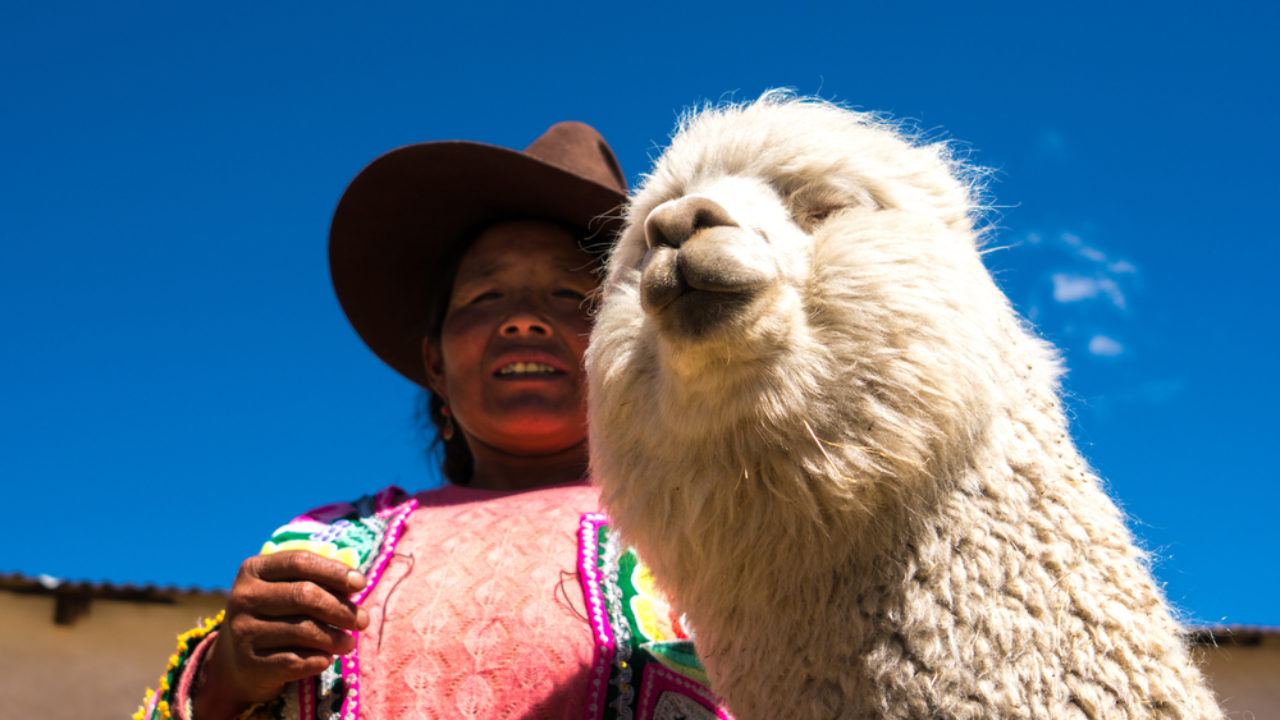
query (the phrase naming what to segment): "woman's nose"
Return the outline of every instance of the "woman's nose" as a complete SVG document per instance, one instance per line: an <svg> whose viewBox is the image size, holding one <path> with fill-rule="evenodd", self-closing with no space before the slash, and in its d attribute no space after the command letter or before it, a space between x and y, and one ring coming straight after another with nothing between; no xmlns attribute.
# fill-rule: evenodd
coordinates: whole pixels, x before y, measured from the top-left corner
<svg viewBox="0 0 1280 720"><path fill-rule="evenodd" d="M503 336L514 337L538 337L545 338L553 336L550 324L537 315L525 311L514 314L505 320L500 331Z"/></svg>

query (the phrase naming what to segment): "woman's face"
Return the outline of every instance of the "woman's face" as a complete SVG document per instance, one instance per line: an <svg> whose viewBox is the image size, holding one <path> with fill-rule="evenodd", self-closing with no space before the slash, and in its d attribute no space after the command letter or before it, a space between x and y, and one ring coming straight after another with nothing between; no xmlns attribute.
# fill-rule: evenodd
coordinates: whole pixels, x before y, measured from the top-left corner
<svg viewBox="0 0 1280 720"><path fill-rule="evenodd" d="M586 430L582 361L591 325L586 299L597 287L592 256L581 250L575 237L557 224L541 221L513 221L496 224L483 231L459 262L438 343L424 340L424 355L430 387L446 402L458 427L474 451L478 442L504 453L529 456L553 454L585 442Z"/></svg>

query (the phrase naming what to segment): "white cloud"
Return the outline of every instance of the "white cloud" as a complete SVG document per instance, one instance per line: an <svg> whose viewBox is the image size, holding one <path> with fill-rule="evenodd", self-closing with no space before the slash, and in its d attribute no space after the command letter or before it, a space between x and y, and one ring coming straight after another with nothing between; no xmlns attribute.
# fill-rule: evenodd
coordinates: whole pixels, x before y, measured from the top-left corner
<svg viewBox="0 0 1280 720"><path fill-rule="evenodd" d="M1112 357L1120 355L1124 352L1124 346L1117 341L1107 336L1099 334L1092 337L1088 347L1090 353L1094 355Z"/></svg>
<svg viewBox="0 0 1280 720"><path fill-rule="evenodd" d="M1048 284L1042 279L1031 298L1028 319L1047 327L1051 334L1069 339L1070 344L1098 358L1114 358L1121 364L1133 354L1116 335L1123 336L1125 326L1114 324L1129 318L1129 293L1139 291L1140 270L1132 261L1113 259L1103 250L1090 244L1082 235L1066 230L1057 229L1052 232L1029 233L1025 236L1029 244L1040 244L1049 254L1056 268L1045 268Z"/></svg>
<svg viewBox="0 0 1280 720"><path fill-rule="evenodd" d="M1098 279L1098 284L1101 290L1108 298L1115 307L1122 310L1126 308L1126 300L1124 295L1115 281L1109 277L1103 277Z"/></svg>
<svg viewBox="0 0 1280 720"><path fill-rule="evenodd" d="M1058 238L1061 243L1069 247L1079 256L1091 262L1106 265L1108 270L1117 273L1134 273L1138 269L1131 263L1124 260L1113 262L1108 262L1108 257L1104 251L1085 242L1080 236L1070 232L1064 231L1059 234Z"/></svg>
<svg viewBox="0 0 1280 720"><path fill-rule="evenodd" d="M1062 303L1068 303L1097 297L1099 293L1098 279L1064 273L1054 273L1052 277L1054 290L1053 295L1056 301Z"/></svg>
<svg viewBox="0 0 1280 720"><path fill-rule="evenodd" d="M1090 277L1066 273L1053 273L1052 278L1054 299L1060 303L1070 303L1105 296L1117 309L1124 309L1126 305L1125 296L1115 281L1106 276Z"/></svg>
<svg viewBox="0 0 1280 720"><path fill-rule="evenodd" d="M1080 254L1085 258L1094 262L1101 263L1106 263L1106 255L1101 251L1095 248L1088 246L1081 246L1079 249Z"/></svg>

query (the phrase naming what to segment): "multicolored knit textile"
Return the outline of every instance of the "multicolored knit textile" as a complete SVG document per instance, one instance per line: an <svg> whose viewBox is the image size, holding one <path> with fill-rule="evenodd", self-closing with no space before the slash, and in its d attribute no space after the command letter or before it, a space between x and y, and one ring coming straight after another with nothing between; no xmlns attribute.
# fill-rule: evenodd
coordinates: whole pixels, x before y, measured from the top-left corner
<svg viewBox="0 0 1280 720"><path fill-rule="evenodd" d="M376 583L385 568L405 520L418 503L398 487L390 487L372 496L366 496L355 502L328 505L298 517L275 532L263 548L263 554L292 550L308 550L337 559L364 573L369 579L368 585L352 599L359 603ZM275 701L255 707L245 716L254 720L299 720L303 718L340 718L354 720L358 714L358 659L354 654L341 658L317 677L288 685ZM196 631L201 638L217 629L220 617L199 630L184 634L179 640L179 651L173 659L156 692L149 691L146 701L135 715L135 720L168 720L173 714L185 718L184 699L174 702L178 683L196 647Z"/></svg>
<svg viewBox="0 0 1280 720"><path fill-rule="evenodd" d="M280 528L264 546L263 553L301 549L336 558L366 573L370 583L355 598L370 614L371 624L357 636L357 649L315 678L288 685L274 701L249 709L245 720L422 720L438 718L605 720L731 719L706 686L706 678L680 617L660 594L633 552L622 548L598 511L598 489L584 482L520 492L505 492L450 486L409 497L395 487L355 503L335 504L309 512ZM162 682L160 693L152 693L134 720L187 718L183 706L199 654L198 644L218 627L212 622L186 635Z"/></svg>
<svg viewBox="0 0 1280 720"><path fill-rule="evenodd" d="M653 584L653 579L632 550L621 546L616 534L610 531L604 514L588 514L580 520L580 575L597 647L586 711L586 720L732 720L732 716L707 686L706 675L680 617Z"/></svg>
<svg viewBox="0 0 1280 720"><path fill-rule="evenodd" d="M224 617L221 611L216 617L207 620L200 626L179 635L177 650L170 659L165 672L160 679L157 690L147 689L143 704L133 715L133 720L166 720L172 716L171 706L174 693L178 688L185 669L188 663L199 654L198 650L206 638L215 632Z"/></svg>

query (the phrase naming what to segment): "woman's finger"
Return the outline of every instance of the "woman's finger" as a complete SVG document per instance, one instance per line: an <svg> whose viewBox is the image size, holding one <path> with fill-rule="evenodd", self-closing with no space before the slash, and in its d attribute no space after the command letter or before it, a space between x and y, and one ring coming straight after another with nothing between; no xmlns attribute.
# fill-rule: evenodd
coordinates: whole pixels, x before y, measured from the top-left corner
<svg viewBox="0 0 1280 720"><path fill-rule="evenodd" d="M241 654L261 658L280 651L308 650L333 655L345 655L355 648L356 640L351 634L331 625L303 616L265 618L261 617L243 616L236 619L236 631L242 642Z"/></svg>
<svg viewBox="0 0 1280 720"><path fill-rule="evenodd" d="M246 701L255 702L274 697L284 683L318 675L333 664L335 658L334 654L308 648L278 648L258 653L254 653L238 661L238 667L245 676L241 693Z"/></svg>
<svg viewBox="0 0 1280 720"><path fill-rule="evenodd" d="M285 682L290 682L318 675L333 664L336 655L305 648L279 648L264 653L258 657L258 665Z"/></svg>
<svg viewBox="0 0 1280 720"><path fill-rule="evenodd" d="M307 551L289 551L266 555L260 555L245 561L241 571L247 571L256 577L268 582L283 582L310 581L341 595L350 595L364 588L366 581L364 576L341 562Z"/></svg>
<svg viewBox="0 0 1280 720"><path fill-rule="evenodd" d="M303 616L346 630L361 630L368 624L367 612L355 605L347 596L339 596L327 589L309 581L294 582L258 582L229 598L229 606L235 614L245 614L265 618L283 618Z"/></svg>

